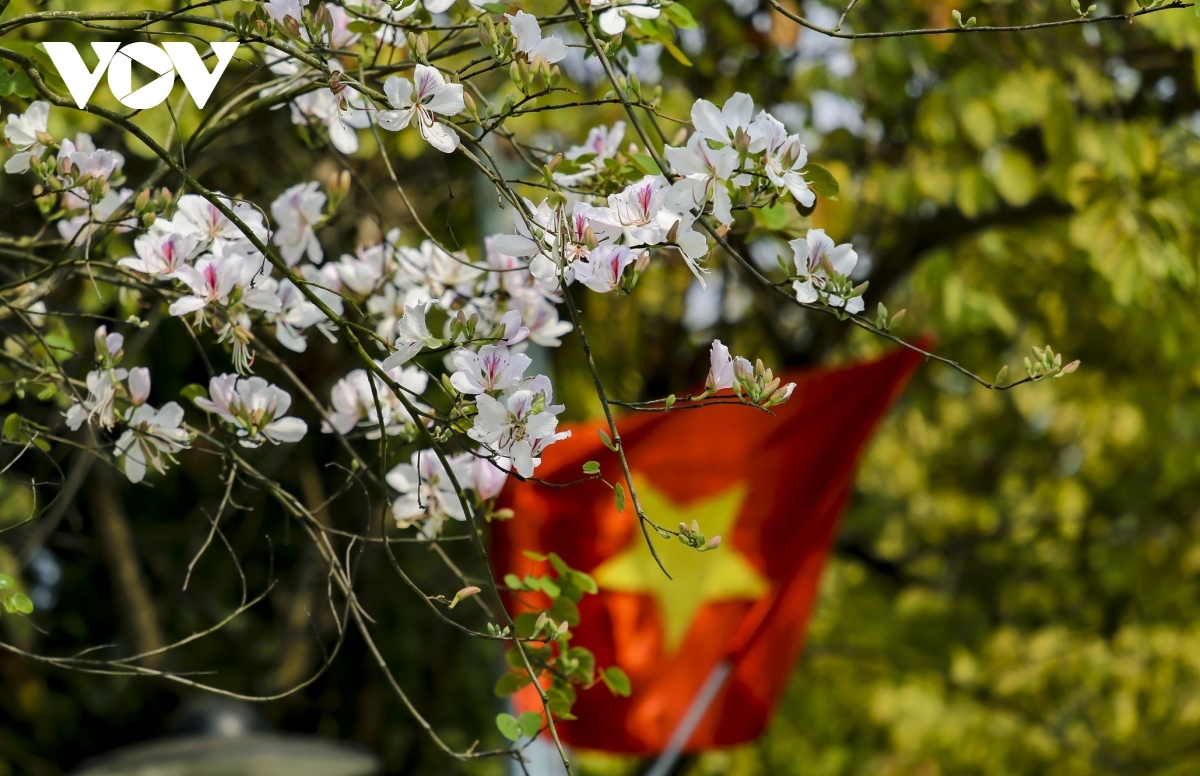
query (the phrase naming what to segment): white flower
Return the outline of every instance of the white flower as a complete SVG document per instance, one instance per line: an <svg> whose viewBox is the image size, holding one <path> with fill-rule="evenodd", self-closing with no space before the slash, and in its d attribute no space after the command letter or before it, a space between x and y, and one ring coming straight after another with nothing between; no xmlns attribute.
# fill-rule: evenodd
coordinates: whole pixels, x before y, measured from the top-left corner
<svg viewBox="0 0 1200 776"><path fill-rule="evenodd" d="M716 339L712 344L710 350L710 369L706 381L705 388L706 392L713 392L732 387L734 376L733 360L728 349L720 340Z"/></svg>
<svg viewBox="0 0 1200 776"><path fill-rule="evenodd" d="M195 265L182 265L175 271L175 276L189 287L193 293L178 299L169 306L169 313L173 316L182 316L200 309L214 302L224 303L240 279L243 267L243 259L239 256L222 257L211 256L197 261Z"/></svg>
<svg viewBox="0 0 1200 776"><path fill-rule="evenodd" d="M11 174L22 173L28 171L32 157L42 155L46 148L43 142L48 133L47 126L50 106L47 102L39 100L32 103L21 116L10 114L4 130L5 141L16 151L13 156L7 160L4 166L5 171Z"/></svg>
<svg viewBox="0 0 1200 776"><path fill-rule="evenodd" d="M129 370L128 385L131 403L136 407L143 405L148 400L151 384L151 377L149 369L142 367L136 367Z"/></svg>
<svg viewBox="0 0 1200 776"><path fill-rule="evenodd" d="M852 272L857 262L857 255L850 244L836 246L822 229L809 229L804 239L796 239L789 242L794 254L793 258L799 278L792 284L797 300L803 303L815 303L821 300L824 289L831 279L830 274L846 277ZM825 300L830 306L843 307L851 314L861 312L865 305L860 295L848 300L830 293Z"/></svg>
<svg viewBox="0 0 1200 776"><path fill-rule="evenodd" d="M77 195L74 189L67 191L63 198L64 208L68 210L83 210L87 212L75 217L61 219L57 225L60 235L68 242L85 239L101 225L106 224L133 193L130 188L110 189L97 204L91 205L88 200ZM114 231L123 232L135 227L138 222L136 218L127 218L116 222Z"/></svg>
<svg viewBox="0 0 1200 776"><path fill-rule="evenodd" d="M299 95L289 103L292 121L296 125L323 126L328 130L331 144L344 155L358 151L359 143L356 130L370 127L372 111L368 100L353 88L347 87L337 96L327 87L305 92ZM285 91L295 85L301 78L318 77L316 71L303 66L277 49L267 48L264 55L273 74L286 77L283 83L260 90L259 97L266 97ZM332 6L330 12L337 25L347 18L339 6ZM335 58L328 61L330 71L345 72L342 64ZM341 38L340 27L336 27L334 38ZM302 30L302 36L307 38L307 33Z"/></svg>
<svg viewBox="0 0 1200 776"><path fill-rule="evenodd" d="M718 109L712 102L702 99L695 101L691 111L691 118L696 131L712 139L726 143L731 142L739 129L746 130L750 127L753 110L753 100L749 95L739 92L730 97L722 108Z"/></svg>
<svg viewBox="0 0 1200 776"><path fill-rule="evenodd" d="M716 150L711 148L704 134L698 132L693 134L684 148L666 147L665 153L670 163L682 177L675 181L665 203L668 208L682 212L690 212L694 208L701 210L708 201L712 203L714 215L721 224L726 225L732 223L731 200L725 183L733 176L738 164L738 154L732 147L726 146Z"/></svg>
<svg viewBox="0 0 1200 776"><path fill-rule="evenodd" d="M322 432L328 433L334 430L343 435L360 426L365 427L367 439L379 439L381 423L389 437L399 434L415 420L399 399L382 380L362 369L356 369L337 382L331 392L331 403L333 411L322 425ZM422 394L428 386L428 374L416 367L388 369L387 374L407 392L410 400L418 410L423 411L427 408L413 397ZM376 397L383 412L381 417L376 406Z"/></svg>
<svg viewBox="0 0 1200 776"><path fill-rule="evenodd" d="M124 336L118 332L109 333L105 324L96 328L93 338L97 351L97 361L103 361L107 363L117 358L123 347L124 341Z"/></svg>
<svg viewBox="0 0 1200 776"><path fill-rule="evenodd" d="M586 155L591 155L590 159L582 163L579 171L575 173L554 173L554 179L561 184L571 184L587 180L604 169L604 162L616 155L624 135L626 124L622 121L618 121L610 128L603 126L595 127L591 129L585 142L581 145L571 147L563 154L567 160L576 160Z"/></svg>
<svg viewBox="0 0 1200 776"><path fill-rule="evenodd" d="M786 188L803 207L811 207L815 202L815 195L800 172L807 163L807 152L797 136L788 134L780 122L765 112L760 112L756 117L750 131L751 141L749 149L752 153L762 153L763 170L773 185Z"/></svg>
<svg viewBox="0 0 1200 776"><path fill-rule="evenodd" d="M343 255L335 266L340 282L355 294L366 296L375 292L385 276L391 274L395 268L396 244L400 237L400 229L393 229L388 232L384 242L373 246L358 249L355 255Z"/></svg>
<svg viewBox="0 0 1200 776"><path fill-rule="evenodd" d="M198 398L194 401L200 408L219 415L223 420L236 426L240 444L254 449L266 441L276 444L287 442L298 442L307 432L307 424L299 418L284 417L291 403L291 394L259 377L240 377L235 374L225 374L211 378L208 398Z"/></svg>
<svg viewBox="0 0 1200 776"><path fill-rule="evenodd" d="M501 391L515 386L521 381L525 371L532 362L529 356L521 353L510 353L504 345L483 345L478 353L462 348L455 350L450 359L456 371L451 376L451 383L455 389L464 394L481 394L491 391Z"/></svg>
<svg viewBox="0 0 1200 776"><path fill-rule="evenodd" d="M569 321L561 321L556 306L542 297L538 296L523 300L521 308L522 320L529 330L529 341L544 347L556 347L561 345L561 337L572 330L573 326Z"/></svg>
<svg viewBox="0 0 1200 776"><path fill-rule="evenodd" d="M135 257L122 258L118 261L119 265L150 276L171 276L182 266L188 263L201 252L200 238L194 233L180 233L175 230L173 224L165 219L157 219L147 232L134 240Z"/></svg>
<svg viewBox="0 0 1200 776"><path fill-rule="evenodd" d="M519 310L508 310L501 317L497 324L498 344L513 346L525 340L529 335L529 330L526 326L522 325L521 314Z"/></svg>
<svg viewBox="0 0 1200 776"><path fill-rule="evenodd" d="M284 19L290 17L298 22L302 19L303 7L300 0L270 0L263 4L263 9L276 23L282 23Z"/></svg>
<svg viewBox="0 0 1200 776"><path fill-rule="evenodd" d="M404 305L411 305L430 299L436 300L447 309L461 299L471 299L474 295L474 281L481 275L481 271L470 263L469 259L461 253L450 253L437 246L432 240L426 240L417 248L402 246L395 248L396 271L391 278L394 284L405 292Z"/></svg>
<svg viewBox="0 0 1200 776"><path fill-rule="evenodd" d="M313 227L322 216L327 199L326 195L321 191L316 181L294 185L282 193L271 205L271 213L279 226L273 237L273 242L280 247L280 254L289 266L294 266L306 253L312 262L319 264L324 260L323 252Z"/></svg>
<svg viewBox="0 0 1200 776"><path fill-rule="evenodd" d="M427 327L426 316L432 301L427 301L416 305L405 307L405 311L396 326L396 337L393 342L394 350L383 362L383 368L388 369L398 367L412 359L425 347L438 345L441 341L431 335Z"/></svg>
<svg viewBox="0 0 1200 776"><path fill-rule="evenodd" d="M623 230L627 244L648 246L663 244L674 229L674 243L680 248L689 267L704 286L705 282L697 262L708 252L707 240L693 229L694 216L689 213L678 214L663 207L670 188L663 176L648 176L619 193L608 196L609 208L594 208L591 217L593 222L608 223Z"/></svg>
<svg viewBox="0 0 1200 776"><path fill-rule="evenodd" d="M82 132L76 138L80 145L67 138L61 142L57 158L60 170L65 168L71 171L76 183L85 178L106 181L115 173L124 167L125 160L122 154L106 149L96 149L89 136Z"/></svg>
<svg viewBox="0 0 1200 776"><path fill-rule="evenodd" d="M602 245L593 250L587 260L578 262L574 265L575 279L590 289L602 293L614 291L620 286L623 274L626 268L637 260L638 255L625 246Z"/></svg>
<svg viewBox="0 0 1200 776"><path fill-rule="evenodd" d="M510 23L511 30L516 42L516 50L524 54L529 61L534 61L539 57L551 64L559 62L566 56L567 50L562 40L554 36L543 38L536 17L523 11L518 11L516 15L504 14Z"/></svg>
<svg viewBox="0 0 1200 776"><path fill-rule="evenodd" d="M614 36L624 31L627 24L624 15L632 16L645 19L655 19L661 14L660 9L651 5L637 2L620 4L613 2L599 16L599 25L606 34Z"/></svg>
<svg viewBox="0 0 1200 776"><path fill-rule="evenodd" d="M377 117L378 126L391 131L398 131L408 126L415 116L423 138L437 149L445 153L453 152L460 145L458 136L436 121L435 115L451 116L461 112L465 106L462 84L447 84L440 72L435 68L419 64L415 66L416 97L413 101L413 83L403 78L395 76L389 77L384 83L384 91L394 110L380 112Z"/></svg>
<svg viewBox="0 0 1200 776"><path fill-rule="evenodd" d="M213 253L229 253L230 249L247 253L253 252L253 246L239 228L214 205L202 196L189 194L179 198L176 216L172 220L181 232L197 234ZM248 202L234 200L221 196L220 200L260 240L266 240L267 229L261 212Z"/></svg>
<svg viewBox="0 0 1200 776"><path fill-rule="evenodd" d="M439 14L445 12L454 4L455 0L413 0L412 2L391 12L390 19L397 22L407 19L423 6L431 14ZM472 5L479 7L487 0L471 0Z"/></svg>
<svg viewBox="0 0 1200 776"><path fill-rule="evenodd" d="M504 403L486 394L480 394L476 399L478 411L468 435L498 453L512 459L513 466L521 477L532 477L535 468L540 462L539 456L543 449L563 436L555 434L557 419L551 412L543 411L533 412L534 394L528 390L517 390L507 397Z"/></svg>
<svg viewBox="0 0 1200 776"><path fill-rule="evenodd" d="M128 427L117 441L115 455L125 457L124 470L129 480L135 484L144 478L148 464L161 473L165 472L166 460L173 460L174 454L190 446L191 435L182 425L184 411L176 402L169 402L157 411L146 403L137 407L128 421Z"/></svg>
<svg viewBox="0 0 1200 776"><path fill-rule="evenodd" d="M85 379L89 394L85 400L73 404L65 414L67 425L73 430L77 430L85 422L98 418L99 425L106 429L112 428L116 421L115 402L117 391L120 381L126 379L127 373L125 369L111 369L90 371Z"/></svg>
<svg viewBox="0 0 1200 776"><path fill-rule="evenodd" d="M267 318L275 323L276 338L283 346L294 352L304 352L308 345L302 331L315 325L330 341L337 341L332 331L333 326L322 311L301 292L289 278L278 283L277 297L279 305L278 311ZM334 292L310 285L311 290L336 314L340 315L343 310L342 298ZM316 280L304 273L310 282L319 282L324 278L314 273ZM304 269L317 270L307 264Z"/></svg>
<svg viewBox="0 0 1200 776"><path fill-rule="evenodd" d="M498 495L507 481L509 472L511 468L511 459L499 457L493 459L471 454L469 464L469 486L481 499L486 500L493 498Z"/></svg>
<svg viewBox="0 0 1200 776"><path fill-rule="evenodd" d="M402 528L421 522L422 526L420 533L423 538L432 538L440 534L443 523L448 518L460 521L466 520L462 505L441 461L432 450L422 450L412 454L411 463L400 463L385 476L388 484L402 495L393 502L393 516L398 526ZM469 477L468 462L465 456L460 455L448 459L460 486Z"/></svg>

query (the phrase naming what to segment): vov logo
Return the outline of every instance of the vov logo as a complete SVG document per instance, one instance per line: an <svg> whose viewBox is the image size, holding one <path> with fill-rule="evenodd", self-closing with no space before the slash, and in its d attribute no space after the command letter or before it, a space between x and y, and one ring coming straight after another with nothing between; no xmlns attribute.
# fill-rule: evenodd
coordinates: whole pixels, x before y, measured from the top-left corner
<svg viewBox="0 0 1200 776"><path fill-rule="evenodd" d="M117 42L92 42L91 46L99 60L94 70L89 70L74 44L69 42L44 42L43 46L80 109L84 108L107 68L109 87L115 97L124 105L132 109L148 109L159 105L169 97L177 72L198 108L204 107L239 46L237 42L215 42L210 44L217 63L210 73L194 46L187 42L163 42L161 46L145 42L135 42L122 45ZM132 83L132 66L134 61L158 74L158 78L134 91Z"/></svg>

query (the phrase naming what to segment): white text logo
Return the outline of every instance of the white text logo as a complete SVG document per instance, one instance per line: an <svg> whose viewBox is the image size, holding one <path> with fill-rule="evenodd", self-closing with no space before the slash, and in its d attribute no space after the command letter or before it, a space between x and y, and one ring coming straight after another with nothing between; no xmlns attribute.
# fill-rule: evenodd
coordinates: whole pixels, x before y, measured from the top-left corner
<svg viewBox="0 0 1200 776"><path fill-rule="evenodd" d="M236 42L217 42L210 44L217 63L210 73L192 44L185 42L164 42L161 46L145 42L136 42L123 45L117 42L94 42L91 46L99 60L94 70L89 70L74 44L67 42L45 42L44 47L78 106L84 108L107 68L109 87L115 97L124 105L132 109L146 109L156 107L170 96L176 72L198 107L203 108L239 46ZM134 61L158 74L158 78L134 91L132 85L132 65Z"/></svg>

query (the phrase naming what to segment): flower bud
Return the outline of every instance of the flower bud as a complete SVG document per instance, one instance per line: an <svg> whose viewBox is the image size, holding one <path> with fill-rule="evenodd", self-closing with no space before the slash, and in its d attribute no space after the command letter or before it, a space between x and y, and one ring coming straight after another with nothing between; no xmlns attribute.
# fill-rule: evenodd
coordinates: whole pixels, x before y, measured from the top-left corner
<svg viewBox="0 0 1200 776"><path fill-rule="evenodd" d="M449 606L451 610L461 601L479 594L482 590L477 586L468 586L458 591L455 595Z"/></svg>
<svg viewBox="0 0 1200 776"><path fill-rule="evenodd" d="M149 370L144 367L135 367L129 371L128 383L131 401L135 407L143 404L148 400L151 384L151 378Z"/></svg>

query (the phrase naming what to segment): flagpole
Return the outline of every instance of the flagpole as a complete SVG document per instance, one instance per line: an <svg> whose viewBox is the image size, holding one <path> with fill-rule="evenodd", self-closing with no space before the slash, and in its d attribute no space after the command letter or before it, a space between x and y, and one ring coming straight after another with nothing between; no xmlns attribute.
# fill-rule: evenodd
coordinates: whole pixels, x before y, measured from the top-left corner
<svg viewBox="0 0 1200 776"><path fill-rule="evenodd" d="M645 776L668 776L678 761L685 747L732 672L733 662L727 659L716 664L675 728L662 753Z"/></svg>

